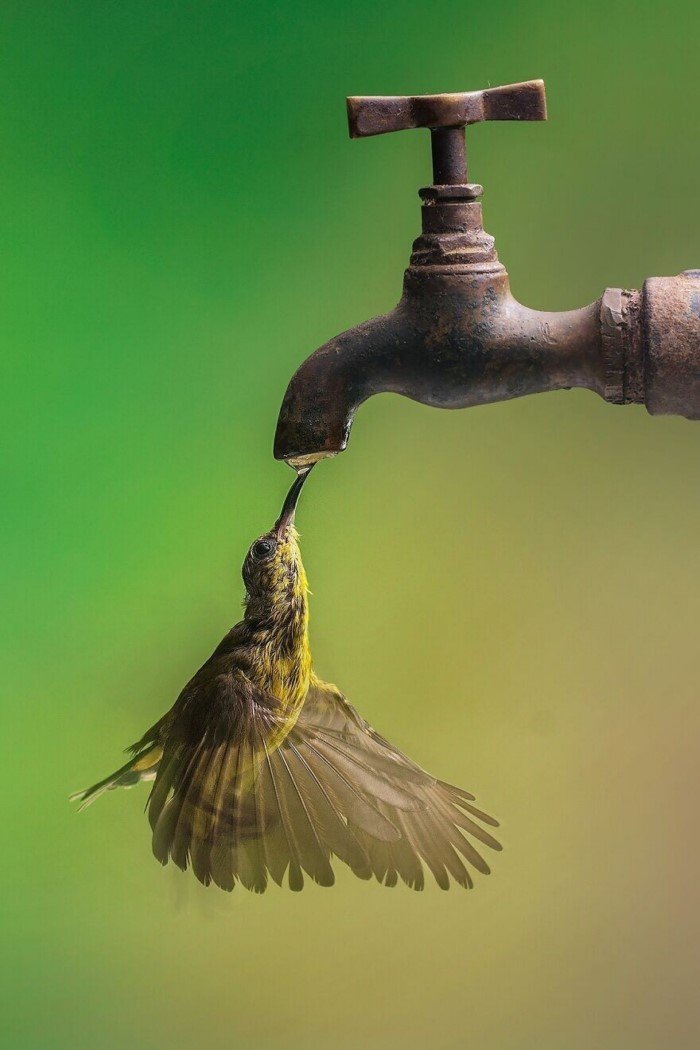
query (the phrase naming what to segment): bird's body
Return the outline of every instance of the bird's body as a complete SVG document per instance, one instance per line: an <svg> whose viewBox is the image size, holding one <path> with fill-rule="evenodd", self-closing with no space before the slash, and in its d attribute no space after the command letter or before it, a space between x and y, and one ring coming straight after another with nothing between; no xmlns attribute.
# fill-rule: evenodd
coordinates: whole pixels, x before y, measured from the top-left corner
<svg viewBox="0 0 700 1050"><path fill-rule="evenodd" d="M322 682L313 672L308 637L308 587L292 520L301 480L297 480L276 527L251 546L242 571L247 593L244 619L233 627L184 689L173 706L131 749L133 758L115 774L76 796L86 805L108 789L154 779L148 806L155 855L164 865L170 858L184 870L190 863L199 880L231 890L237 882L262 893L270 876L281 885L286 873L291 889L301 889L305 873L324 886L335 881L330 859L336 855L359 876L394 885L399 877L416 890L424 886L422 860L445 889L451 877L463 886L473 885L468 865L486 874L490 870L470 839L499 850L500 845L482 826L498 824L473 806L473 796L431 777L376 733L347 702L335 686Z"/></svg>

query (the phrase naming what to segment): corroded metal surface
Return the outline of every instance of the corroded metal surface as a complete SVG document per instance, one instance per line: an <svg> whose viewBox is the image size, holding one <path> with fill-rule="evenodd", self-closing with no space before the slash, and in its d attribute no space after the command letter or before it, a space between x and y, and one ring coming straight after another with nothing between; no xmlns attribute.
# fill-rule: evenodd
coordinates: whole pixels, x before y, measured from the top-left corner
<svg viewBox="0 0 700 1050"><path fill-rule="evenodd" d="M463 93L415 96L360 96L347 98L349 131L352 138L367 137L396 131L421 128L430 129L433 166L433 183L435 187L467 185L465 126L487 121L543 121L547 118L544 82L539 80L525 82Z"/></svg>
<svg viewBox="0 0 700 1050"><path fill-rule="evenodd" d="M689 270L675 277L657 277L648 279L644 285L643 338L645 353L646 404L651 414L667 413L683 415L693 419L700 419L700 270Z"/></svg>
<svg viewBox="0 0 700 1050"><path fill-rule="evenodd" d="M415 96L354 96L347 99L349 129L351 138L372 136L402 130L422 128L448 128L468 125L485 121L508 120L546 120L545 88L542 79L525 82L490 88L472 92Z"/></svg>
<svg viewBox="0 0 700 1050"><path fill-rule="evenodd" d="M542 119L545 114L542 81L462 95L348 99L351 133L359 137L412 127L432 128L435 184L422 189L422 232L415 242L400 301L393 311L359 325L329 341L304 362L290 381L280 412L275 440L275 457L302 465L344 450L357 407L375 393L390 391L439 408L462 408L561 388L586 387L614 404L643 403L652 414L667 412L700 419L700 270L646 281L642 291L607 288L599 300L579 310L548 313L527 309L511 296L507 272L498 259L493 238L483 230L479 185L468 183L461 125L482 119Z"/></svg>
<svg viewBox="0 0 700 1050"><path fill-rule="evenodd" d="M639 325L642 297L640 291L615 288L608 288L602 297L600 320L605 384L603 392L604 399L613 404L639 403L644 401L644 365Z"/></svg>

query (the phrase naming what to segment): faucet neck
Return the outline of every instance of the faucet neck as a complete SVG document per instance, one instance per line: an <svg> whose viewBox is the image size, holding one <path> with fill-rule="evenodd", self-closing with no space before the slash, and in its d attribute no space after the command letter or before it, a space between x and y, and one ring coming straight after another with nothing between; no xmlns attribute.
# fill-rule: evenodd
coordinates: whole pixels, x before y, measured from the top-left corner
<svg viewBox="0 0 700 1050"><path fill-rule="evenodd" d="M422 201L422 234L414 241L410 263L411 269L427 266L456 268L480 272L506 272L496 254L494 238L484 231L481 203L479 199L483 187L473 184L456 185L435 185L419 190Z"/></svg>

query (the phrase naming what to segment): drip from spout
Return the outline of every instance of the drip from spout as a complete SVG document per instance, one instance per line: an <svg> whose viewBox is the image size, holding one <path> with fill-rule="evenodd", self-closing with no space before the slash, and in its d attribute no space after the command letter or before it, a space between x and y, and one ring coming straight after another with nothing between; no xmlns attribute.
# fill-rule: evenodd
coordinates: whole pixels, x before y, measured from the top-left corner
<svg viewBox="0 0 700 1050"><path fill-rule="evenodd" d="M338 453L330 451L319 452L296 456L284 457L285 461L290 466L299 474L309 470L317 463L323 459L334 457Z"/></svg>

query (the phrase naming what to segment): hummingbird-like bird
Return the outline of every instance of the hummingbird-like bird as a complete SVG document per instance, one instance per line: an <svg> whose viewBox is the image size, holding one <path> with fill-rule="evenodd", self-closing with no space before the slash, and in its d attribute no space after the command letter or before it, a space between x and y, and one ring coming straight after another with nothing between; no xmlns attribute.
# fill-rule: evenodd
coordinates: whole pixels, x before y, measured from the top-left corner
<svg viewBox="0 0 700 1050"><path fill-rule="evenodd" d="M246 589L244 619L233 627L179 695L173 707L130 748L132 758L114 774L72 797L87 805L109 789L154 780L147 806L154 855L164 866L170 859L183 870L190 866L199 880L231 891L238 882L250 890L263 893L270 879L300 891L306 875L324 887L334 883L333 857L345 863L359 877L394 886L400 877L410 888L423 889L425 864L441 888L448 889L451 879L465 888L473 885L471 868L488 875L489 868L475 843L498 851L502 847L482 825L497 827L497 822L474 806L474 795L432 777L376 732L348 702L335 685L321 681L313 671L308 635L308 586L294 523L296 502L308 472L296 477L275 526L252 544L241 570Z"/></svg>

